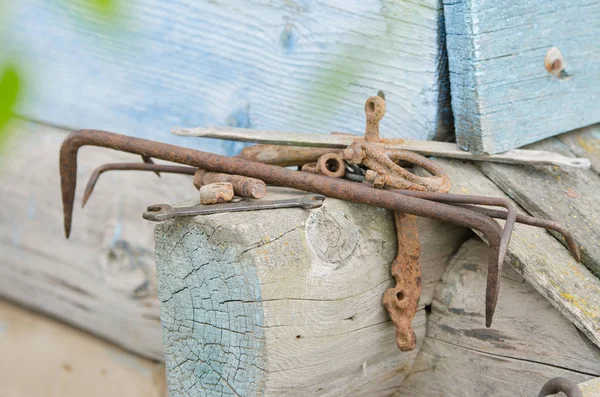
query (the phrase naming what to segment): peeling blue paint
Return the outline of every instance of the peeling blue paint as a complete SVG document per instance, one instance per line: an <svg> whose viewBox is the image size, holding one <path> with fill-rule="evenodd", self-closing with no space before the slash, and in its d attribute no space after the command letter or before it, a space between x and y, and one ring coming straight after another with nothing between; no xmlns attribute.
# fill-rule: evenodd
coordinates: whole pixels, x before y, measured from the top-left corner
<svg viewBox="0 0 600 397"><path fill-rule="evenodd" d="M286 24L286 25L280 36L280 41L282 46L287 53L291 53L294 49L296 45L296 36L294 32L291 24Z"/></svg>

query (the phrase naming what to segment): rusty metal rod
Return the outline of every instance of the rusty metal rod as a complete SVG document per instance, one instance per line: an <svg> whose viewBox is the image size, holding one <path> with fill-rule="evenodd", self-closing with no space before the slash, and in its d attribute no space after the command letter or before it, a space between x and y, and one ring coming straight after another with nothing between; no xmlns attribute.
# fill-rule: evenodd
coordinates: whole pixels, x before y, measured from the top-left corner
<svg viewBox="0 0 600 397"><path fill-rule="evenodd" d="M85 189L82 201L82 208L86 205L101 174L107 171L114 170L125 170L150 171L155 173L160 177L160 172L192 175L196 172L197 168L193 167L159 164L154 164L148 156L144 158L145 163L110 163L104 164L96 168L90 177Z"/></svg>
<svg viewBox="0 0 600 397"><path fill-rule="evenodd" d="M503 264L514 226L517 216L517 209L515 204L511 201L505 198L487 197L482 196L462 195L447 193L425 192L412 191L395 189L394 191L403 195L407 196L436 201L442 203L452 203L475 204L498 206L504 206L507 210L507 214L506 221L500 243L499 249L498 266L488 268L487 285L495 285L499 286ZM486 302L492 302L492 307L496 306L498 295L494 289L486 289ZM486 326L491 326L491 319L486 316Z"/></svg>
<svg viewBox="0 0 600 397"><path fill-rule="evenodd" d="M269 184L289 187L353 202L376 206L415 215L449 222L460 226L472 228L486 235L490 249L489 273L497 274L500 267L499 259L504 257L504 253L500 254L500 245L502 229L493 219L477 212L462 208L372 188L364 185L319 175L311 174L219 155L157 142L96 130L82 130L70 134L62 144L60 154L60 166L65 236L70 236L77 172L77 151L82 146L98 146L183 164L216 172L236 174L260 179ZM499 283L495 282L496 277L489 277L486 296L486 325L490 327L497 300Z"/></svg>
<svg viewBox="0 0 600 397"><path fill-rule="evenodd" d="M232 184L235 194L242 197L250 197L255 199L259 199L263 197L267 194L266 184L261 180L244 176L210 172L202 169L197 169L193 182L195 187L200 190L202 186L217 182L228 182Z"/></svg>

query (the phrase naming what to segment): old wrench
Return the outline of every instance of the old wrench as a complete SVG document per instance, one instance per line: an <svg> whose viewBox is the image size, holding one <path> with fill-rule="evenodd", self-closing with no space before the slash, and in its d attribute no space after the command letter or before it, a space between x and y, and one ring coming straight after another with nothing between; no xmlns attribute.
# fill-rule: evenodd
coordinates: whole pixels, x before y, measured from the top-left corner
<svg viewBox="0 0 600 397"><path fill-rule="evenodd" d="M236 203L231 203L208 205L204 205L192 207L173 207L167 204L161 204L149 206L143 216L144 219L151 221L160 222L176 217L203 215L227 212L235 212L282 208L299 207L306 209L312 209L320 207L325 199L325 196L317 194L308 194L298 198L269 201L258 200L254 201L244 201Z"/></svg>

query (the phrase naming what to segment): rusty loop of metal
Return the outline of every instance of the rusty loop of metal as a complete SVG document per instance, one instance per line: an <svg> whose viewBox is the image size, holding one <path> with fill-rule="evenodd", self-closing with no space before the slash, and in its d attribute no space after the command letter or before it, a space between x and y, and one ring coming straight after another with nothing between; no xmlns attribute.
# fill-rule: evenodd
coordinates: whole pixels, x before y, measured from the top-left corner
<svg viewBox="0 0 600 397"><path fill-rule="evenodd" d="M537 397L544 397L556 394L560 392L564 393L566 397L583 397L583 393L577 384L571 380L567 378L563 377L556 377L549 380L542 388Z"/></svg>

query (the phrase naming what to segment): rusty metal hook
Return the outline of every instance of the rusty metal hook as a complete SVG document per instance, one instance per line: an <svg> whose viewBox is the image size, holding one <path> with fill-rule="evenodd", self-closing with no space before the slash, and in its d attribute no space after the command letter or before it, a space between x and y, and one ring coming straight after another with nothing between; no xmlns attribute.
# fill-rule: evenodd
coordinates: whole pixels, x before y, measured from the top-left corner
<svg viewBox="0 0 600 397"><path fill-rule="evenodd" d="M347 181L314 174L310 174L279 167L267 165L176 146L97 130L82 130L70 134L63 143L60 153L60 166L65 236L70 236L77 174L77 152L81 146L93 146L104 147L199 168L214 172L229 173L260 179L269 184L293 188L353 202L376 206L419 216L445 221L480 231L487 238L490 249L490 269L497 269L502 265L497 261L505 255L500 250L502 229L493 219L475 211L386 191ZM486 296L486 324L490 326L497 297L497 285L492 284L487 287L495 292L491 295Z"/></svg>

